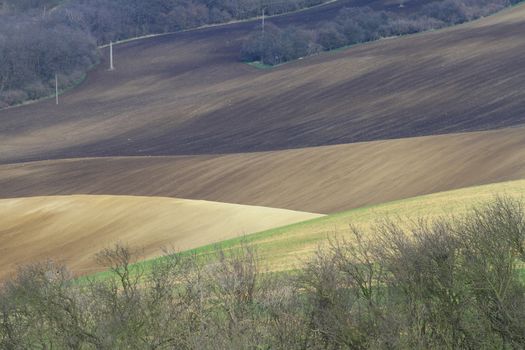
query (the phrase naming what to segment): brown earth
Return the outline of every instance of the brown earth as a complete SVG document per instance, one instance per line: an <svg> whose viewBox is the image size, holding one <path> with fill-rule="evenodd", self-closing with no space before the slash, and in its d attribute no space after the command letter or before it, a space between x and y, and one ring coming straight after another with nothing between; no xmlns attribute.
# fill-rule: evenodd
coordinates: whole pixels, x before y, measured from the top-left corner
<svg viewBox="0 0 525 350"><path fill-rule="evenodd" d="M162 247L185 250L235 237L323 216L316 214L269 208L202 201L162 198L118 196L61 196L57 197L38 197L19 199L0 199L0 279L15 270L17 265L49 259L57 259L64 263L76 273L87 273L101 270L96 262L95 253L118 242L124 243L135 249L140 249L142 258L151 258L162 253Z"/></svg>
<svg viewBox="0 0 525 350"><path fill-rule="evenodd" d="M130 42L117 47L117 71L109 73L99 66L80 87L64 95L58 108L51 101L0 111L0 164L0 231L0 265L10 272L16 264L49 257L61 257L77 271L88 272L94 268L93 253L118 239L145 247L145 258L157 254L161 245L176 242L180 250L287 223L288 211L281 221L273 221L274 210L219 204L220 210L175 199L135 197L85 196L8 199L18 197L84 194L160 196L199 199L327 213L434 192L525 177L525 127L487 131L343 144L350 142L513 126L525 121L525 72L520 59L525 50L525 4L491 17L469 24L440 31L357 46L343 52L319 55L270 70L258 70L237 61L241 39L257 25L253 21ZM277 23L315 24L334 16L345 1L271 20ZM254 227L268 218L272 218L267 227ZM246 223L235 227L230 218ZM69 157L101 157L107 158L59 159Z"/></svg>
<svg viewBox="0 0 525 350"><path fill-rule="evenodd" d="M152 196L167 196L266 206L314 212L329 213L367 205L441 191L482 184L525 178L525 128L515 128L502 130L412 138L280 151L212 156L132 157L64 160L35 162L0 166L0 198L19 197L38 195L93 194L128 194Z"/></svg>
<svg viewBox="0 0 525 350"><path fill-rule="evenodd" d="M525 70L521 61L525 48L525 4L488 18L444 30L356 46L343 52L323 54L268 70L259 70L238 61L239 48L244 37L258 26L257 22L246 22L140 40L120 45L116 48L116 71L109 73L102 65L93 71L80 87L64 95L58 107L51 101L0 111L0 163L73 157L100 156L203 154L273 150L432 134L495 128L519 124L525 122ZM352 3L344 1L269 20L282 25L288 23L314 25L335 16L339 8Z"/></svg>

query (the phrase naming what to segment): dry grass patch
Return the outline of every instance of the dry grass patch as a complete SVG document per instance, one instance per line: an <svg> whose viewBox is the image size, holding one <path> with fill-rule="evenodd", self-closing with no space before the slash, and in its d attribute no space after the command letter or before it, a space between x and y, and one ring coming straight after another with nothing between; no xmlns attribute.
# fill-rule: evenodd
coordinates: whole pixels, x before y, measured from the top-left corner
<svg viewBox="0 0 525 350"><path fill-rule="evenodd" d="M525 193L525 180L507 182L467 188L423 196L367 207L352 210L309 221L267 231L248 236L248 240L256 244L261 258L272 270L285 270L298 268L330 237L337 236L341 238L350 238L350 224L359 226L366 232L374 225L386 218L396 221L400 220L407 225L420 219L426 219L430 220L449 216L466 214L473 206L482 204L489 201L498 195L502 195L522 200ZM239 242L235 240L222 243L224 247L235 247Z"/></svg>

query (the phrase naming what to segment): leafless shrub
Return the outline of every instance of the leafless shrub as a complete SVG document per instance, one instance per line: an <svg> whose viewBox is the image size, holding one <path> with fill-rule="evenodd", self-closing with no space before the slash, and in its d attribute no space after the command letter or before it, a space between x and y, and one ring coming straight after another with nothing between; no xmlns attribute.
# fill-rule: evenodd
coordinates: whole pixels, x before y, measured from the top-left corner
<svg viewBox="0 0 525 350"><path fill-rule="evenodd" d="M464 261L462 265L464 278L469 285L475 299L477 306L490 323L492 330L499 334L505 346L510 346L514 348L525 348L525 287L523 282L517 274L524 261L525 235L525 218L522 203L518 201L503 197L500 197L483 207L474 209L472 214L465 219L457 229L462 238L461 245Z"/></svg>
<svg viewBox="0 0 525 350"><path fill-rule="evenodd" d="M122 243L104 250L96 257L110 270L104 279L91 278L81 283L74 280L64 267L51 262L24 267L0 288L0 348L11 349L39 348L44 349L295 349L520 349L525 347L525 286L519 272L525 262L525 216L521 202L505 198L497 198L486 205L477 208L464 218L444 218L433 221L420 220L409 226L387 221L382 222L369 234L351 226L351 235L344 239L335 237L307 263L302 271L283 273L262 272L255 248L247 244L205 255L167 253L161 258L140 267L132 264L138 256Z"/></svg>

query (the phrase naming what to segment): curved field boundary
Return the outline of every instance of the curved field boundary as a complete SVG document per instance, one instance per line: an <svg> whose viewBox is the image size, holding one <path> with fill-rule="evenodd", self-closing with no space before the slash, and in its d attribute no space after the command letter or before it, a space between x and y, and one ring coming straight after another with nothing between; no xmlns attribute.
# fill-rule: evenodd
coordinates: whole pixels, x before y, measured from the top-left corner
<svg viewBox="0 0 525 350"><path fill-rule="evenodd" d="M168 198L117 196L60 196L0 200L0 278L14 271L17 265L49 259L57 260L66 263L77 275L100 270L95 258L97 252L118 242L129 245L133 249L138 249L143 259L161 255L163 247L184 250L274 227L323 216L316 214L278 209L222 203Z"/></svg>
<svg viewBox="0 0 525 350"><path fill-rule="evenodd" d="M134 157L78 159L24 163L0 166L0 198L9 198L42 195L95 194L166 196L265 206L323 213L331 213L362 206L464 187L525 178L525 132L523 128L493 131L444 135L270 152L223 155L164 157Z"/></svg>
<svg viewBox="0 0 525 350"><path fill-rule="evenodd" d="M386 219L396 221L409 228L414 221L421 220L431 221L443 218L459 217L465 214L475 206L479 206L492 200L498 196L503 196L520 200L525 199L525 180L519 180L466 188L438 193L364 207L261 232L245 236L239 239L232 239L216 244L201 247L185 252L206 255L220 248L225 250L238 248L242 244L251 244L255 245L262 264L272 271L294 270L298 268L330 239L352 239L349 225L353 225L369 235L376 224ZM147 269L150 264L151 260L137 263Z"/></svg>

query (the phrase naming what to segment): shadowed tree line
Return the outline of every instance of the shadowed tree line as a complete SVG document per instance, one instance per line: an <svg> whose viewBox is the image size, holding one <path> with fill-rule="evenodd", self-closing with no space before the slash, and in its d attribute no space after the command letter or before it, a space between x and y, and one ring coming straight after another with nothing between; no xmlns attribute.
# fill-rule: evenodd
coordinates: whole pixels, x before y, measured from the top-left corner
<svg viewBox="0 0 525 350"><path fill-rule="evenodd" d="M59 84L61 89L70 86L83 77L86 71L98 61L97 45L117 40L149 34L175 31L204 25L258 16L263 6L269 15L287 12L318 4L323 0L150 0L0 0L0 108L45 96L54 93L55 73L59 74Z"/></svg>
<svg viewBox="0 0 525 350"><path fill-rule="evenodd" d="M36 20L29 15L5 16L0 17L0 107L17 104L29 99L34 99L54 93L55 83L55 74L58 74L60 87L65 88L82 79L87 69L98 62L98 56L96 42L92 36L82 28L72 24L70 19L63 17L58 13L54 13Z"/></svg>
<svg viewBox="0 0 525 350"><path fill-rule="evenodd" d="M147 269L133 264L134 256L131 250L121 245L102 251L98 256L99 262L111 270L104 279L74 280L65 268L49 262L22 267L17 275L3 284L0 294L0 349L357 349L523 349L525 345L525 285L521 273L525 262L525 218L522 203L506 198L499 198L474 209L464 217L400 224L385 220L377 224L369 235L354 227L346 240L334 239L303 266L302 270L292 273L263 273L255 248L244 244L240 249L218 250L210 256L171 254L156 260Z"/></svg>
<svg viewBox="0 0 525 350"><path fill-rule="evenodd" d="M273 15L312 6L324 2L319 0L107 0L0 0L0 108L14 105L30 100L53 94L56 73L61 90L71 86L83 78L87 70L98 62L99 56L97 45L137 36L175 31L204 25L254 17L264 8L267 15ZM423 6L415 12L406 14L372 10L368 7L343 9L334 21L322 25L319 29L306 31L296 27L281 29L269 24L264 35L259 32L253 34L246 41L242 50L242 59L246 61L260 61L272 65L347 45L374 40L383 37L413 33L459 23L492 13L518 0L441 0Z"/></svg>
<svg viewBox="0 0 525 350"><path fill-rule="evenodd" d="M306 30L296 26L281 28L272 25L268 25L264 33L260 30L253 33L245 42L241 51L241 59L248 62L258 61L268 65L274 65L321 52L335 49L350 45L372 41L382 38L416 33L462 23L492 14L519 1L520 0L439 0L427 4L409 12L398 12L378 11L367 7L345 8L341 10L334 21L324 23L315 30Z"/></svg>

